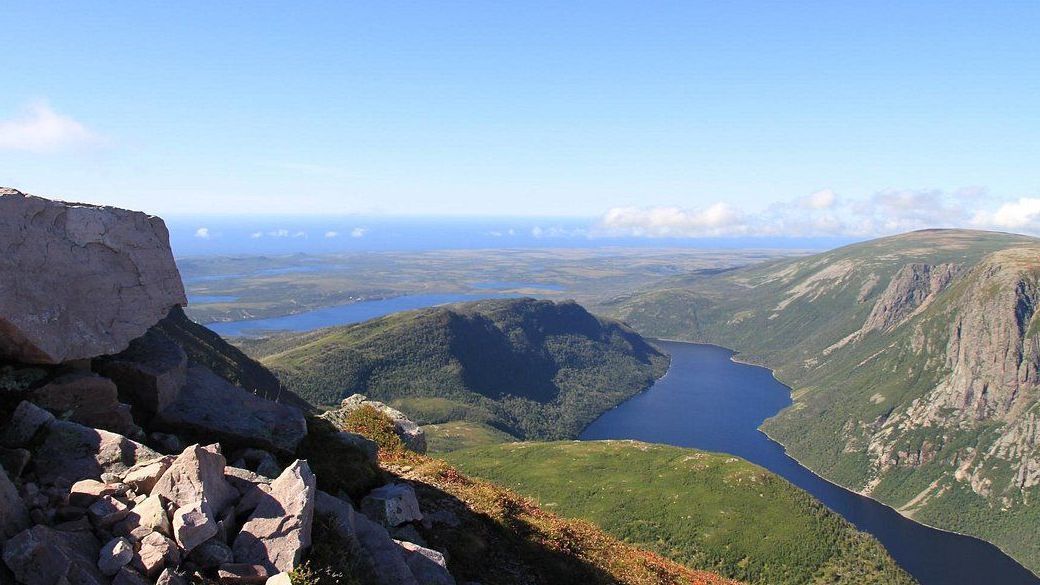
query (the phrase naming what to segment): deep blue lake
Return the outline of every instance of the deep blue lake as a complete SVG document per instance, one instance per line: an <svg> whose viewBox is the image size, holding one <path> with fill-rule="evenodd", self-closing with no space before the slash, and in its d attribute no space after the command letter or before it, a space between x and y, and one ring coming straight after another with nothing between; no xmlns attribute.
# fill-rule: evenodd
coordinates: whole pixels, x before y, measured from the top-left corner
<svg viewBox="0 0 1040 585"><path fill-rule="evenodd" d="M993 545L975 538L939 531L905 518L892 509L822 479L789 457L781 446L757 430L761 423L791 403L788 388L776 380L768 369L733 362L731 350L713 346L674 342L659 342L672 356L670 371L651 388L603 415L581 434L582 440L631 439L733 454L766 468L808 492L861 529L874 535L887 549L893 558L923 585L1038 584L1040 580Z"/></svg>
<svg viewBox="0 0 1040 585"><path fill-rule="evenodd" d="M505 295L487 294L430 294L408 295L386 299L363 301L323 308L292 315L261 319L209 323L205 326L226 338L255 335L272 331L307 331L327 327L356 323L383 316L395 312L429 307L443 304L477 300L492 297L505 298Z"/></svg>

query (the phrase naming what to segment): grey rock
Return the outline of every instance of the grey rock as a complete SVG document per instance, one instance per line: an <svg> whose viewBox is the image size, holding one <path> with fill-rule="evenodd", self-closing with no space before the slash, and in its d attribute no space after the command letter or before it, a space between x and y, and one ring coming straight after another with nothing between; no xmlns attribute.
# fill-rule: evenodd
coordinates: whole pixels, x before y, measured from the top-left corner
<svg viewBox="0 0 1040 585"><path fill-rule="evenodd" d="M157 579L155 585L188 585L188 579L171 568L165 568Z"/></svg>
<svg viewBox="0 0 1040 585"><path fill-rule="evenodd" d="M372 520L388 528L392 528L409 522L422 520L422 514L413 488L409 485L402 483L391 483L371 491L361 502L361 512Z"/></svg>
<svg viewBox="0 0 1040 585"><path fill-rule="evenodd" d="M124 566L117 574L112 581L112 585L151 585L151 581L136 571Z"/></svg>
<svg viewBox="0 0 1040 585"><path fill-rule="evenodd" d="M97 499L87 510L88 516L97 527L106 529L111 527L122 520L127 517L131 510L129 505L110 495L105 495Z"/></svg>
<svg viewBox="0 0 1040 585"><path fill-rule="evenodd" d="M49 412L28 401L23 401L16 408L10 421L0 433L0 445L13 448L27 447L39 431L51 422L55 420L53 415Z"/></svg>
<svg viewBox="0 0 1040 585"><path fill-rule="evenodd" d="M156 484L160 478L169 468L172 464L175 458L171 456L165 456L158 459L138 464L129 469L123 477L123 482L128 485L139 494L150 494Z"/></svg>
<svg viewBox="0 0 1040 585"><path fill-rule="evenodd" d="M134 555L134 549L132 544L126 539L121 537L112 539L102 547L99 554L98 565L99 570L106 576L114 576L126 565L130 562Z"/></svg>
<svg viewBox="0 0 1040 585"><path fill-rule="evenodd" d="M175 543L164 535L157 532L153 532L141 539L139 551L133 556L132 565L136 570L149 577L155 577L167 566L175 566L179 564L181 559L180 552Z"/></svg>
<svg viewBox="0 0 1040 585"><path fill-rule="evenodd" d="M119 402L116 385L109 379L90 372L73 371L62 375L42 386L29 392L28 399L39 406L59 415L63 418L91 427L102 429L128 436L140 435L141 430L134 422L128 405Z"/></svg>
<svg viewBox="0 0 1040 585"><path fill-rule="evenodd" d="M158 495L151 495L135 506L119 524L114 527L114 533L126 535L143 532L145 533L156 532L169 536L173 535L172 528L163 497Z"/></svg>
<svg viewBox="0 0 1040 585"><path fill-rule="evenodd" d="M273 573L266 567L262 565L239 563L223 565L218 571L218 578L222 584L257 585L263 585Z"/></svg>
<svg viewBox="0 0 1040 585"><path fill-rule="evenodd" d="M367 460L373 464L377 463L379 447L377 443L359 434L343 431L341 431L333 435L333 439L343 444L359 450L365 454Z"/></svg>
<svg viewBox="0 0 1040 585"><path fill-rule="evenodd" d="M212 513L219 514L238 497L237 491L224 479L225 459L220 454L196 444L185 449L158 480L150 493L161 496L179 507L194 504L206 504Z"/></svg>
<svg viewBox="0 0 1040 585"><path fill-rule="evenodd" d="M10 539L4 545L3 560L19 582L25 585L102 585L107 581L97 568L100 545L91 532L71 532L61 531L45 526L39 525L22 532Z"/></svg>
<svg viewBox="0 0 1040 585"><path fill-rule="evenodd" d="M187 381L176 401L157 415L152 424L156 428L211 437L232 445L257 447L292 454L307 432L305 417L298 409L258 397L226 381L203 366L194 365L188 368Z"/></svg>
<svg viewBox="0 0 1040 585"><path fill-rule="evenodd" d="M86 479L75 482L72 486L68 497L69 505L80 507L89 507L99 498L103 496L116 494L119 490L119 486L115 484L109 484L93 479Z"/></svg>
<svg viewBox="0 0 1040 585"><path fill-rule="evenodd" d="M268 578L264 585L292 585L291 577L289 573L285 573L283 572Z"/></svg>
<svg viewBox="0 0 1040 585"><path fill-rule="evenodd" d="M115 208L57 202L6 189L0 192L0 279L0 356L28 363L53 364L119 352L169 313L174 306L187 304L183 288L170 248L168 232L161 218Z"/></svg>
<svg viewBox="0 0 1040 585"><path fill-rule="evenodd" d="M158 432L151 432L148 438L155 447L162 452L168 454L178 454L184 449L184 445L176 435Z"/></svg>
<svg viewBox="0 0 1040 585"><path fill-rule="evenodd" d="M0 447L0 466L7 472L9 476L16 478L20 476L31 459L31 454L28 450L20 448L12 448Z"/></svg>
<svg viewBox="0 0 1040 585"><path fill-rule="evenodd" d="M103 473L122 474L139 462L157 459L160 455L143 445L118 434L92 428L68 421L55 421L46 426L44 442L34 451L34 467L43 483L54 483L62 479L69 483L88 478L100 478Z"/></svg>
<svg viewBox="0 0 1040 585"><path fill-rule="evenodd" d="M178 544L186 553L190 553L193 549L215 536L218 531L217 523L206 505L199 503L194 503L178 508L173 514L172 528Z"/></svg>
<svg viewBox="0 0 1040 585"><path fill-rule="evenodd" d="M368 519L363 514L358 514L355 518L357 540L361 557L366 567L366 572L370 580L381 585L418 585L418 582L406 563L400 547L390 536L384 527Z"/></svg>
<svg viewBox="0 0 1040 585"><path fill-rule="evenodd" d="M4 470L0 469L0 543L28 527L30 519L27 509L16 488Z"/></svg>
<svg viewBox="0 0 1040 585"><path fill-rule="evenodd" d="M235 562L234 555L230 547L218 538L212 538L194 548L188 558L200 568L205 569L210 569Z"/></svg>
<svg viewBox="0 0 1040 585"><path fill-rule="evenodd" d="M409 568L420 585L457 585L454 577L448 572L446 560L443 553L408 542L399 541L398 544Z"/></svg>
<svg viewBox="0 0 1040 585"><path fill-rule="evenodd" d="M283 571L291 571L297 567L305 550L310 546L316 494L316 479L306 462L297 460L270 484L271 493L262 499L235 539L233 547L236 562L263 565L273 574Z"/></svg>
<svg viewBox="0 0 1040 585"><path fill-rule="evenodd" d="M188 360L183 349L157 328L152 328L144 335L132 341L126 350L117 355L95 361L95 370L112 379L118 387L120 397L147 415L153 415L174 403L186 380Z"/></svg>

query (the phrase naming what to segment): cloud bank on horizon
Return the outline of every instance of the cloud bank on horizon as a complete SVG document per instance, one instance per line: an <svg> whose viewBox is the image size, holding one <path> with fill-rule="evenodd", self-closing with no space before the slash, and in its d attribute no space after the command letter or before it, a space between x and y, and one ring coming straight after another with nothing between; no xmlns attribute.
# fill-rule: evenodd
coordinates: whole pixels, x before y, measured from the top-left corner
<svg viewBox="0 0 1040 585"><path fill-rule="evenodd" d="M982 188L965 188L957 191L894 189L880 191L866 198L843 198L829 188L788 201L774 203L760 211L749 211L726 202L717 202L703 207L687 208L676 206L616 207L609 209L590 232L593 237L690 238L769 236L774 237L818 237L839 236L857 238L868 238L930 228L967 228L1008 231L1040 236L1040 198L1023 197L1013 201L992 202Z"/></svg>

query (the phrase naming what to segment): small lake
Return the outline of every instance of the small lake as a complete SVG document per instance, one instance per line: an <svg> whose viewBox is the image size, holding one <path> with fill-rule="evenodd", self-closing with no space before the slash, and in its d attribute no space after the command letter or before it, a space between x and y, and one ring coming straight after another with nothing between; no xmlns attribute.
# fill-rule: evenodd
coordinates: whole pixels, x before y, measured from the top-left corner
<svg viewBox="0 0 1040 585"><path fill-rule="evenodd" d="M450 303L479 300L491 297L498 298L508 298L507 296L490 294L472 294L432 293L429 294L408 295L386 299L363 301L323 308L291 315L260 319L209 323L205 326L226 338L255 335L275 331L307 331L327 327L357 323L396 312L423 308Z"/></svg>
<svg viewBox="0 0 1040 585"><path fill-rule="evenodd" d="M768 369L732 362L734 352L720 347L676 342L658 342L671 354L672 362L668 374L648 390L604 414L581 434L582 440L631 439L733 454L766 468L802 488L863 531L873 534L887 549L893 558L923 585L1038 584L1040 580L993 545L975 538L935 530L901 516L893 509L822 479L789 457L781 446L757 430L761 423L791 403L788 388L776 380Z"/></svg>

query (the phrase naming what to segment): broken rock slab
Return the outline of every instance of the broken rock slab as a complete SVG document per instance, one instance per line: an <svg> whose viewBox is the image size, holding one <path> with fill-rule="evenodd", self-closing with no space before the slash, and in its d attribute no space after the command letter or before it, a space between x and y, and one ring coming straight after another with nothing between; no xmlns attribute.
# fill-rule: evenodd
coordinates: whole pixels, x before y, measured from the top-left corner
<svg viewBox="0 0 1040 585"><path fill-rule="evenodd" d="M54 201L0 188L0 266L0 357L27 363L52 364L118 353L179 305L188 303L170 247L168 230L160 218L122 209Z"/></svg>
<svg viewBox="0 0 1040 585"><path fill-rule="evenodd" d="M91 532L64 532L40 524L16 535L5 543L3 551L3 560L19 582L25 585L54 585L59 584L100 585L108 582L97 568L100 549L100 544Z"/></svg>
<svg viewBox="0 0 1040 585"><path fill-rule="evenodd" d="M270 485L270 493L263 496L250 517L243 526L233 544L234 558L239 563L263 565L272 574L294 570L300 562L303 552L310 546L316 494L316 478L305 461L297 460L283 471Z"/></svg>
<svg viewBox="0 0 1040 585"><path fill-rule="evenodd" d="M46 426L44 441L33 451L34 467L42 483L55 483L63 480L69 485L82 479L98 479L105 473L121 475L137 463L157 459L162 456L143 445L118 434L88 427L73 422L56 420Z"/></svg>
<svg viewBox="0 0 1040 585"><path fill-rule="evenodd" d="M307 432L305 416L298 409L258 397L230 383L203 366L193 365L188 369L186 382L175 402L157 414L153 422L154 427L183 434L192 434L218 440L237 447L254 447L292 454Z"/></svg>
<svg viewBox="0 0 1040 585"><path fill-rule="evenodd" d="M119 402L117 388L112 380L87 371L74 371L62 375L40 387L29 392L28 399L37 405L70 420L87 426L106 430L128 436L134 436L141 433L141 429L135 424L128 405Z"/></svg>
<svg viewBox="0 0 1040 585"><path fill-rule="evenodd" d="M196 444L188 447L178 456L158 480L150 493L159 496L179 507L205 503L213 514L218 514L237 499L239 493L224 478L226 462L223 456L217 452Z"/></svg>
<svg viewBox="0 0 1040 585"><path fill-rule="evenodd" d="M402 541L396 541L407 564L413 575L421 585L457 585L454 577L449 573L444 555L438 551L423 547L410 542Z"/></svg>

